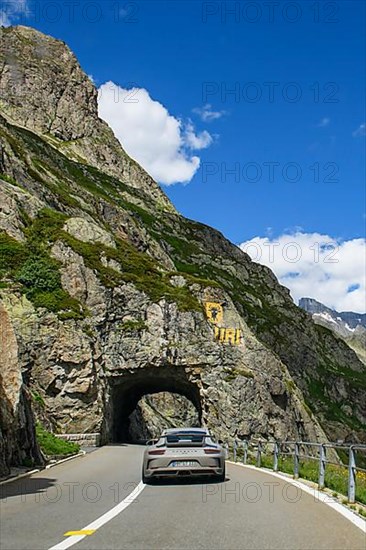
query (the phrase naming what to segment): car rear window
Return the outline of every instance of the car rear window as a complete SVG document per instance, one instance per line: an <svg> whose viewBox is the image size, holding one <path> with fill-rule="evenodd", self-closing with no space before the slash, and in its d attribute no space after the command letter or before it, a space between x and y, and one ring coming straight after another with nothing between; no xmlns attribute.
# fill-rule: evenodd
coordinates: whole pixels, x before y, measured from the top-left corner
<svg viewBox="0 0 366 550"><path fill-rule="evenodd" d="M170 443L190 442L195 443L202 443L205 436L205 434L201 433L193 434L195 433L186 434L188 433L173 433L175 434L171 434L167 435L167 442Z"/></svg>

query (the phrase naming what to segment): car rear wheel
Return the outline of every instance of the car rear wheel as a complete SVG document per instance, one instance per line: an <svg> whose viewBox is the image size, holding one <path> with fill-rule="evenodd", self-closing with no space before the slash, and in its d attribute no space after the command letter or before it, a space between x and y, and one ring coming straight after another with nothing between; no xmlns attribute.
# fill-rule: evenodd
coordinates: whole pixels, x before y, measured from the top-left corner
<svg viewBox="0 0 366 550"><path fill-rule="evenodd" d="M219 474L216 478L218 482L224 482L226 478L226 469L224 464L223 469L223 470L222 474Z"/></svg>
<svg viewBox="0 0 366 550"><path fill-rule="evenodd" d="M142 470L142 481L144 484L148 484L150 480L149 479L149 478L145 476L145 473L143 468Z"/></svg>

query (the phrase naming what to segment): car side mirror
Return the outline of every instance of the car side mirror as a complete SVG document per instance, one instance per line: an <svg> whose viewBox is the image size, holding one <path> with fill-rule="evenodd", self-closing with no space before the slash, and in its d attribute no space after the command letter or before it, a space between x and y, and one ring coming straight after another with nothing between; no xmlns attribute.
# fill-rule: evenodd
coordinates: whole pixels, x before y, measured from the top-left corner
<svg viewBox="0 0 366 550"><path fill-rule="evenodd" d="M154 445L158 440L156 439L150 439L152 440L148 440L146 444L148 446Z"/></svg>

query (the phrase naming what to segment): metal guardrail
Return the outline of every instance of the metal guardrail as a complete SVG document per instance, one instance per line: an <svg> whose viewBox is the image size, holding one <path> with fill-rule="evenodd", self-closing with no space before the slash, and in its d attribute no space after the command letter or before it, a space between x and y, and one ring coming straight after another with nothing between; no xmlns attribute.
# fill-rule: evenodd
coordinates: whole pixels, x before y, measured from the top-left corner
<svg viewBox="0 0 366 550"><path fill-rule="evenodd" d="M354 503L356 495L357 472L366 472L366 469L357 464L357 451L364 452L366 457L366 445L356 444L326 443L319 443L299 441L260 441L234 440L231 447L227 442L225 445L228 454L232 446L234 461L237 462L239 454L242 454L241 460L243 464L248 464L248 454L254 455L255 463L257 467L261 467L262 463L262 456L268 445L272 448L273 460L272 468L274 472L279 470L279 459L283 456L293 457L293 478L298 479L300 470L300 461L303 459L318 461L318 488L322 490L325 486L326 465L330 464L343 467L348 469L347 484L347 495L349 503ZM336 452L340 450L348 452L348 465L343 464ZM336 460L330 460L327 456L327 452L333 456Z"/></svg>

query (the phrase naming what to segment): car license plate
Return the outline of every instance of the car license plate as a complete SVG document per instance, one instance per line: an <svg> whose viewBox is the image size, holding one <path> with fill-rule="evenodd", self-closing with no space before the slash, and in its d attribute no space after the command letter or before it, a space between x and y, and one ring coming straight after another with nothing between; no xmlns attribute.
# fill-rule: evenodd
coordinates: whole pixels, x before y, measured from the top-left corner
<svg viewBox="0 0 366 550"><path fill-rule="evenodd" d="M183 461L174 461L170 463L170 467L189 467L196 466L197 463L194 461L189 461L185 460Z"/></svg>

